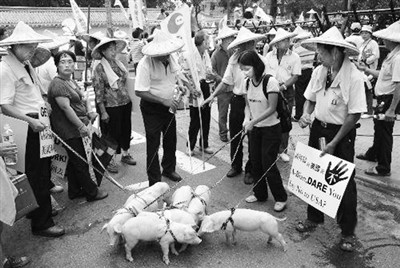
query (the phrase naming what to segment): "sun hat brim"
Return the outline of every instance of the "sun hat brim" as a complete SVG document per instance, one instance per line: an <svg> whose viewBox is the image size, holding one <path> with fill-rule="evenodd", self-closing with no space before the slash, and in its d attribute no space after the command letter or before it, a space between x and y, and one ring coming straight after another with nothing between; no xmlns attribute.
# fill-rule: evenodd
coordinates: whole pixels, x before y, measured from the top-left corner
<svg viewBox="0 0 400 268"><path fill-rule="evenodd" d="M275 38L269 43L270 46L275 44L283 40L292 38L296 36L297 36L297 34L292 32L291 33L281 36L277 36L276 34Z"/></svg>
<svg viewBox="0 0 400 268"><path fill-rule="evenodd" d="M376 37L398 43L400 43L400 21L397 21L388 27L388 28L377 31L372 33L372 35Z"/></svg>
<svg viewBox="0 0 400 268"><path fill-rule="evenodd" d="M349 56L356 56L359 54L359 50L353 45L345 40L341 41L325 40L318 40L318 37L314 38L307 39L302 42L301 41L301 46L309 50L313 51L317 51L317 44L331 45L333 46L344 47L345 49L345 53Z"/></svg>
<svg viewBox="0 0 400 268"><path fill-rule="evenodd" d="M232 49L242 44L252 41L257 42L261 40L266 38L266 36L265 35L250 33L252 34L245 37L242 37L239 39L238 40L239 34L236 38L228 47L228 49Z"/></svg>
<svg viewBox="0 0 400 268"><path fill-rule="evenodd" d="M237 31L232 30L232 31L221 33L221 35L218 35L215 39L216 41L224 39L230 37L235 37L233 36L237 35Z"/></svg>
<svg viewBox="0 0 400 268"><path fill-rule="evenodd" d="M180 50L184 45L183 41L179 40L181 39L173 38L175 39L168 40L164 40L159 42L155 42L154 38L153 41L145 45L142 49L142 53L145 55L152 57L163 56L168 55L175 52Z"/></svg>
<svg viewBox="0 0 400 268"><path fill-rule="evenodd" d="M127 44L124 40L113 38L105 38L101 40L99 44L96 45L93 49L92 54L92 58L97 60L101 60L103 56L102 55L100 52L100 48L104 45L111 42L115 42L116 44L116 49L117 53L120 53L127 45Z"/></svg>
<svg viewBox="0 0 400 268"><path fill-rule="evenodd" d="M14 29L11 35L1 41L0 42L0 46L7 46L21 44L31 44L38 43L51 42L52 38L49 37L38 33L34 31L31 27L24 23L25 22L20 21Z"/></svg>

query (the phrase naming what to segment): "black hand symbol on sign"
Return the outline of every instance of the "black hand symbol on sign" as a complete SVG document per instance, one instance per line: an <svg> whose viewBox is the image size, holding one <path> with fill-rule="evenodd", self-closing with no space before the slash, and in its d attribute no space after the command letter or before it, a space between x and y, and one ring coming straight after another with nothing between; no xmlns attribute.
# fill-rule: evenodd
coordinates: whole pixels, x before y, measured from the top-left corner
<svg viewBox="0 0 400 268"><path fill-rule="evenodd" d="M342 165L343 161L340 161L332 170L331 168L332 162L329 162L325 175L325 179L328 184L329 185L333 185L339 182L340 181L348 179L348 177L346 177L342 176L348 171L347 164L343 163Z"/></svg>

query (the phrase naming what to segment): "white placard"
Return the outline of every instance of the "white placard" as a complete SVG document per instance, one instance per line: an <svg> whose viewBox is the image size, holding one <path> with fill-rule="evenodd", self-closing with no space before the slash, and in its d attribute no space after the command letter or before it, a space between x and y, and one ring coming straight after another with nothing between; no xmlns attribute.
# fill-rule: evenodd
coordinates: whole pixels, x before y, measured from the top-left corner
<svg viewBox="0 0 400 268"><path fill-rule="evenodd" d="M66 149L64 148L59 140L55 139L55 149L58 153L52 157L51 162L51 178L57 178L64 179L68 162L68 155Z"/></svg>
<svg viewBox="0 0 400 268"><path fill-rule="evenodd" d="M327 154L320 158L321 151L317 150L313 148L298 142L296 148L290 173L288 184L288 189L294 194L304 201L332 218L336 217L337 211L349 180L355 167L354 164L334 156Z"/></svg>
<svg viewBox="0 0 400 268"><path fill-rule="evenodd" d="M44 105L40 107L39 112L39 119L41 122L49 127L40 132L39 131L40 147L40 158L44 158L56 155L58 153L55 151L54 142L54 137L50 128L50 120L46 105Z"/></svg>

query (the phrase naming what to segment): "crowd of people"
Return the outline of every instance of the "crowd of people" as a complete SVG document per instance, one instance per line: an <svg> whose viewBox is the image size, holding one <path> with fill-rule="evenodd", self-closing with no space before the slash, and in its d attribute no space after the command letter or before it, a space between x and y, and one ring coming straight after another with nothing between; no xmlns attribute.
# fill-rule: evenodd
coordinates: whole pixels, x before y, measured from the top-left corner
<svg viewBox="0 0 400 268"><path fill-rule="evenodd" d="M135 72L134 94L139 97L146 138L146 170L150 186L160 181L163 176L175 182L183 179L176 171L176 152L177 139L175 111L180 105L179 91L189 99L190 120L187 145L188 155L195 156L197 140L201 153L214 154L209 142L211 106L214 97L218 99L219 138L224 143L230 143L231 168L226 177L237 177L245 170L244 184L253 184L254 193L246 198L247 203L267 201L269 187L275 201L273 209L278 213L286 209L288 198L276 161L278 157L289 163L288 145L290 133L282 131L277 111L278 101L281 95L287 100L290 111L295 107L294 121L304 128L310 126L309 146L319 149L319 138L326 138L326 147L321 149L323 154L329 153L350 162L354 162L356 127L358 119L384 114L384 120L374 119L374 141L372 147L357 158L378 162L365 173L375 176L389 176L390 172L395 110L400 98L400 22L396 22L385 29L374 32L371 26L352 25L353 35L345 39L339 29L334 26L316 38L300 27L292 32L280 28L268 34L270 39L261 56L256 49L257 43L267 37L242 27L238 31L228 28L221 28L216 39L219 43L214 52L208 51L210 36L203 30L193 33L194 55L182 53L183 41L157 28L147 41L140 29L134 29L131 56ZM108 195L91 178L88 162L81 161L86 155L82 138L91 136L91 123L99 117L101 133L117 143L116 152L107 168L109 172L118 173L117 155L121 154L120 162L135 166L134 153L130 152L132 102L130 97L129 70L118 57L128 45L123 39L110 38L98 33L84 36L92 59L92 82L96 98L96 114L90 105L85 93L73 77L78 55L75 50L58 50L64 42L38 33L21 21L9 36L0 41L0 47L6 47L0 68L1 88L0 105L3 114L25 121L29 125L27 134L25 171L39 207L30 213L32 234L57 238L66 232L52 220L51 190L56 191L50 177L50 157L39 158L39 133L48 127L39 120L39 107L47 106L50 113L51 128L66 143L69 160L67 167L68 195L69 199L84 198L89 202L105 199ZM342 232L340 248L345 251L353 251L355 246L355 230L357 222L357 191L353 172L340 205L337 220ZM0 157L1 187L1 221L10 226L14 221L15 209L12 205L16 194L14 186L8 181L5 165ZM324 221L324 213L308 205L306 219L295 226L298 232L310 232ZM389 53L378 70L379 48L373 37L381 38ZM185 57L194 57L197 81L191 81L192 76L187 74L188 66L182 63ZM16 151L15 144L0 143L0 156L5 156ZM39 47L48 51L43 62L33 64L33 58ZM26 257L17 259L8 258L3 262L14 268L11 262L24 264L29 261ZM249 151L243 153L243 137L248 136ZM161 165L158 154L161 136L163 149ZM378 101L373 113L373 95ZM243 163L246 153L248 161Z"/></svg>

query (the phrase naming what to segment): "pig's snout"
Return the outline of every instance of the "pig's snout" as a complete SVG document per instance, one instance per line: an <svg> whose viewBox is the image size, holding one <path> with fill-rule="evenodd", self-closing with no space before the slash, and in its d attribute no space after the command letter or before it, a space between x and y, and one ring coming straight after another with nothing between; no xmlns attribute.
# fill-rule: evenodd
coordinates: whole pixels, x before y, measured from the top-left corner
<svg viewBox="0 0 400 268"><path fill-rule="evenodd" d="M201 243L202 241L203 240L198 237L196 237L193 242L195 242L192 244L196 244L196 245Z"/></svg>

